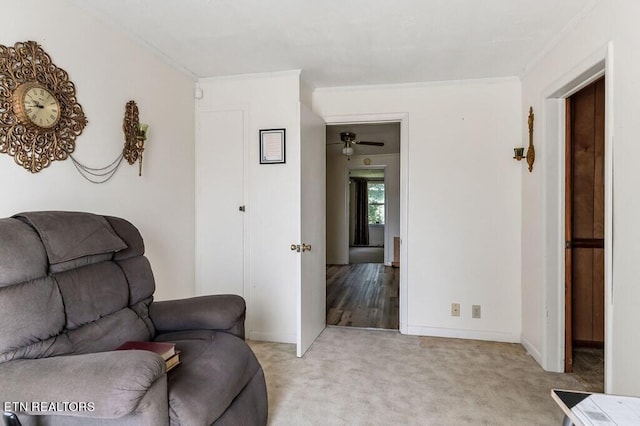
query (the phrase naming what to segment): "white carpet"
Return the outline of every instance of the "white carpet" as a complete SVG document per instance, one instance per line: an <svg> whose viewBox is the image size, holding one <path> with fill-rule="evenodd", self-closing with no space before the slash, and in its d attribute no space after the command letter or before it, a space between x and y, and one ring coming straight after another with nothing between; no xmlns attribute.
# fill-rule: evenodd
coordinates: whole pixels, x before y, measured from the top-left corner
<svg viewBox="0 0 640 426"><path fill-rule="evenodd" d="M544 372L520 345L478 341L409 336L390 331L378 331L336 327L326 329L302 359L295 358L295 345L259 342L249 342L265 371L269 396L269 425L554 425L561 425L562 413L550 397L551 388L582 389L581 384L570 375Z"/></svg>

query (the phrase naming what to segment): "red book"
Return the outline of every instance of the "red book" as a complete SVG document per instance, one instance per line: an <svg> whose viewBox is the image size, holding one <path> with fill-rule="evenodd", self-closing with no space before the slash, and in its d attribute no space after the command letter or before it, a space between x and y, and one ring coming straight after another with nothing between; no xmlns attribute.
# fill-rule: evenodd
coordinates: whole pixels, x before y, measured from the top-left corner
<svg viewBox="0 0 640 426"><path fill-rule="evenodd" d="M137 341L128 341L121 345L115 350L145 350L154 352L160 355L165 361L167 360L176 354L175 347L175 343L163 342Z"/></svg>

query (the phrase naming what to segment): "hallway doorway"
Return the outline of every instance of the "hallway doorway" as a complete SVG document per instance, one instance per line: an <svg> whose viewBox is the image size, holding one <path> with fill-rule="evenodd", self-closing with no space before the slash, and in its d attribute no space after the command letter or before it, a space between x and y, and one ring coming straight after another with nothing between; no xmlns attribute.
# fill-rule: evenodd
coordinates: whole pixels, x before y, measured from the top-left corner
<svg viewBox="0 0 640 426"><path fill-rule="evenodd" d="M605 225L604 176L605 154L605 80L603 76L566 99L565 195L565 372L573 372L579 377L588 377L592 391L604 392L605 296L604 284L605 254Z"/></svg>
<svg viewBox="0 0 640 426"><path fill-rule="evenodd" d="M400 154L401 122L368 123L327 125L327 297L326 304L328 325L399 330L400 326L400 270L391 266L400 256L398 247L394 243L400 236L401 175Z"/></svg>

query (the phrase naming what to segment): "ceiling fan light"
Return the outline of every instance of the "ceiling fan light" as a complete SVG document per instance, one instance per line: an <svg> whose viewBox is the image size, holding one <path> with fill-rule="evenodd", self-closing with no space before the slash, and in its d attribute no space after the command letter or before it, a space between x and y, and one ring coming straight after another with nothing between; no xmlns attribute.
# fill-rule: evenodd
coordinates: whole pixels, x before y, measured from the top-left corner
<svg viewBox="0 0 640 426"><path fill-rule="evenodd" d="M349 156L353 154L353 148L351 147L345 147L342 149L342 153L347 156Z"/></svg>

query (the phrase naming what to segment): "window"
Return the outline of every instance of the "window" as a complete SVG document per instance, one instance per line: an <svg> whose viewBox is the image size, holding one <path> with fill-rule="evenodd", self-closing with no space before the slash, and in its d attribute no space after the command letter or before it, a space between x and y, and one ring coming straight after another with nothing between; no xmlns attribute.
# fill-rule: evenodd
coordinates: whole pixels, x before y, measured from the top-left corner
<svg viewBox="0 0 640 426"><path fill-rule="evenodd" d="M370 181L367 183L368 195L368 218L369 224L384 224L385 214L385 187L384 182L378 181Z"/></svg>

